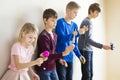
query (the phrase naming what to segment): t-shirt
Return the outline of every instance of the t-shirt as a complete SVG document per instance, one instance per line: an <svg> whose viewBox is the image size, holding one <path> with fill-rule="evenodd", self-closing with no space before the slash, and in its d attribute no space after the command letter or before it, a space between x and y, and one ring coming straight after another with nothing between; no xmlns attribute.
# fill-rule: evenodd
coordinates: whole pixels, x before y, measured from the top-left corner
<svg viewBox="0 0 120 80"><path fill-rule="evenodd" d="M14 61L14 57L12 56L17 55L19 56L19 58L20 63L26 63L31 61L32 56L34 52L34 47L32 46L28 46L30 47L26 48L23 46L22 46L20 42L15 42L17 43L13 44L11 51L11 61L8 67L10 69L16 71L28 71L28 68L26 68L19 70L17 69Z"/></svg>

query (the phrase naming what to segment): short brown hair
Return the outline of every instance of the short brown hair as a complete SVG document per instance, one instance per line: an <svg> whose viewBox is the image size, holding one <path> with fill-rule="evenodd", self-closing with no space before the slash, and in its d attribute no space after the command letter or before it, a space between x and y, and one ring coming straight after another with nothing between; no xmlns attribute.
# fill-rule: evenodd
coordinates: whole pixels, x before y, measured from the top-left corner
<svg viewBox="0 0 120 80"><path fill-rule="evenodd" d="M78 8L79 10L80 7L76 2L72 1L68 3L66 7L66 8L71 9Z"/></svg>
<svg viewBox="0 0 120 80"><path fill-rule="evenodd" d="M48 9L46 9L43 13L43 19L47 19L46 20L52 17L55 18L59 17L58 16L56 11L50 8Z"/></svg>
<svg viewBox="0 0 120 80"><path fill-rule="evenodd" d="M101 11L100 7L98 3L94 3L90 5L88 10L88 14L90 14L90 11L94 12L95 11L101 12Z"/></svg>

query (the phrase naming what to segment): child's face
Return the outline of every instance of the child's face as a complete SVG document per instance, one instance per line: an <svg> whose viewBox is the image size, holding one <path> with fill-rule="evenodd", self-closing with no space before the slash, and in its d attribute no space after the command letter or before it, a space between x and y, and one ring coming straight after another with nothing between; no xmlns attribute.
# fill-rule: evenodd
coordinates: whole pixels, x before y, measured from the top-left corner
<svg viewBox="0 0 120 80"><path fill-rule="evenodd" d="M47 28L54 29L55 28L57 19L52 17L50 18L46 19L48 20L44 19L45 25Z"/></svg>
<svg viewBox="0 0 120 80"><path fill-rule="evenodd" d="M75 9L67 9L67 13L68 17L72 20L73 19L77 16L78 10L78 8L73 8Z"/></svg>
<svg viewBox="0 0 120 80"><path fill-rule="evenodd" d="M94 18L98 17L99 13L97 10L93 12L91 10L91 14L93 18Z"/></svg>
<svg viewBox="0 0 120 80"><path fill-rule="evenodd" d="M26 34L22 33L24 34L23 39L24 37L24 41L27 47L28 46L33 45L33 44L37 38L37 34L31 32L31 33Z"/></svg>

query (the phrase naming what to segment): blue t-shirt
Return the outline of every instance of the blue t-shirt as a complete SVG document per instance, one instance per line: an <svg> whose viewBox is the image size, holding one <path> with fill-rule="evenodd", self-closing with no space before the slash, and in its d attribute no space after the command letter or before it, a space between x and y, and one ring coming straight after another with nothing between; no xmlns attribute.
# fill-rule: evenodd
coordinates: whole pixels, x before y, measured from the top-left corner
<svg viewBox="0 0 120 80"><path fill-rule="evenodd" d="M64 18L60 18L57 22L57 24L55 30L56 33L58 37L57 41L56 50L58 53L64 52L67 46L71 45L72 44L76 45L75 46L74 50L69 53L68 55L63 57L63 59L67 61L68 62L73 62L73 54L74 52L79 59L81 55L81 54L78 48L77 38L81 35L79 33L76 37L75 35L75 43L72 42L73 34L74 30L78 31L78 27L76 23L72 22L70 23L72 24L67 23Z"/></svg>

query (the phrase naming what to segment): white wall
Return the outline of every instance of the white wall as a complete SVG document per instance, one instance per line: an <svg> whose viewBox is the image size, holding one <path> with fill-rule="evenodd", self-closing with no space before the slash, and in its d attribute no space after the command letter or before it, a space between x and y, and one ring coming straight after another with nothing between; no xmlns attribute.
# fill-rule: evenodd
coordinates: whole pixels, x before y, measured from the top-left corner
<svg viewBox="0 0 120 80"><path fill-rule="evenodd" d="M115 47L116 48L112 51L109 51L107 57L107 64L106 62L107 68L107 80L120 80L120 61L119 63L120 59L120 0L107 0L105 1L106 5L106 25L107 29L106 27L107 33L107 37L108 41L110 41L114 43Z"/></svg>
<svg viewBox="0 0 120 80"><path fill-rule="evenodd" d="M65 13L65 7L68 2L72 0L69 0L33 0L0 0L0 34L1 38L0 43L0 79L7 69L8 63L9 65L10 57L10 49L15 40L18 35L18 32L21 26L26 22L31 22L36 25L37 25L40 31L44 28L43 25L42 19L42 15L43 11L47 8L51 8L55 9L58 13L59 18L60 17L64 17ZM105 55L106 57L104 50L101 50L94 48L94 80L106 80L106 75ZM98 18L93 21L95 23L93 23L95 27L94 28L94 32L93 34L94 40L104 43L105 38L104 19L104 10L102 12ZM81 8L76 19L74 20L78 25L79 26L82 20L87 16L87 12L89 4L93 3L94 2L100 2L100 5L101 3L103 9L104 9L103 3L102 0L73 0L76 1L79 5L80 3ZM74 80L80 80L81 75L80 68L80 64L77 58L75 56L74 65L74 77L73 75Z"/></svg>

